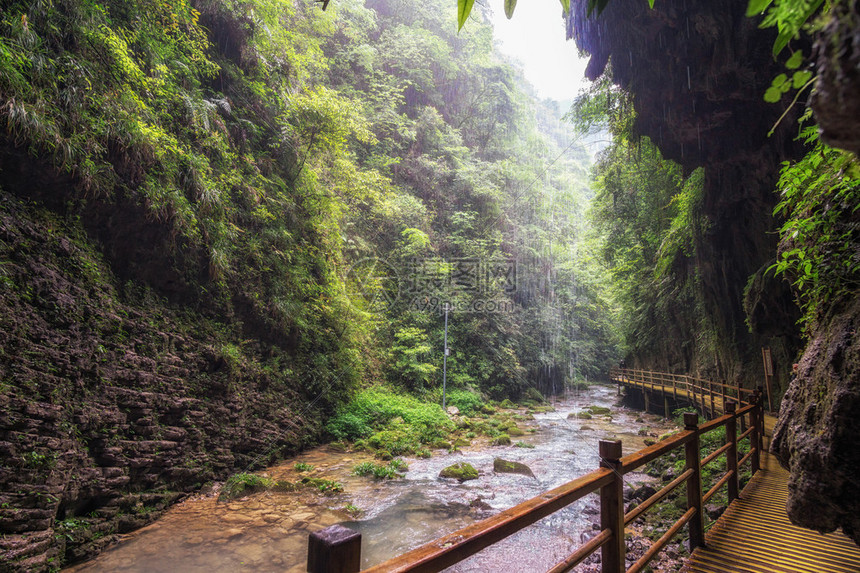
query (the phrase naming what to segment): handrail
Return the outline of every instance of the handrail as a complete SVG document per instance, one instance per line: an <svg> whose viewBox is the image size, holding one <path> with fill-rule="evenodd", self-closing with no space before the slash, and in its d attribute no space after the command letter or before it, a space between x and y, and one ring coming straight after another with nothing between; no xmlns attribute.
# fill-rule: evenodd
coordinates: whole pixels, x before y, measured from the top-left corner
<svg viewBox="0 0 860 573"><path fill-rule="evenodd" d="M665 382L667 377L681 376L687 381L682 383L691 388L707 391L707 386L717 387L734 392L739 391L744 394L754 394L757 389L752 389L729 385L722 382L708 380L686 375L678 375L644 370L621 368L612 368L610 371L610 377L614 379L622 377L626 378L628 382L633 382L643 386L650 385L655 376L658 376L661 382Z"/></svg>
<svg viewBox="0 0 860 573"><path fill-rule="evenodd" d="M624 527L646 512L684 482L687 490L687 510L651 548L626 571L632 573L640 571L685 525L689 525L690 549L704 545L703 505L723 486L728 486L729 504L738 497L738 467L750 459L753 473L758 472L762 430L761 395L754 393L754 402L738 409L733 401L724 401L725 415L698 426L698 414L684 413L684 431L627 456L621 457L621 441L600 441L601 468L529 500L365 570L366 573L415 572L436 572L455 564L593 492L600 491L601 517L600 532L551 569L552 573L568 571L600 548L602 573L623 573L625 562ZM333 526L309 536L308 572L334 571L353 573L359 571L360 534L339 526ZM686 463L685 471L625 515L622 495L624 475L678 448L684 448ZM726 472L706 494L702 495L701 468L721 455L726 455ZM726 444L700 460L700 435L726 426ZM737 420L745 421L747 416L751 427L741 435L751 437L749 453L739 461L737 455Z"/></svg>
<svg viewBox="0 0 860 573"><path fill-rule="evenodd" d="M367 572L413 572L438 571L459 562L492 544L557 511L614 481L613 471L606 468L601 468L529 500L501 512L484 520L477 522L368 569Z"/></svg>

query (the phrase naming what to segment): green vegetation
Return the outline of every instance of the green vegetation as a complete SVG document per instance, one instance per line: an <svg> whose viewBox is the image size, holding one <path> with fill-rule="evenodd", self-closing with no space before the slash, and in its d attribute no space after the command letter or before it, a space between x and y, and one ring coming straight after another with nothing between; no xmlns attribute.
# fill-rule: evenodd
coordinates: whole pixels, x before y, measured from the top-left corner
<svg viewBox="0 0 860 573"><path fill-rule="evenodd" d="M371 476L379 480L401 478L408 469L408 465L400 459L393 459L387 464L379 464L371 462L363 462L355 466L352 471L353 474L359 476Z"/></svg>
<svg viewBox="0 0 860 573"><path fill-rule="evenodd" d="M294 465L294 469L299 472L304 472L311 471L314 469L314 465L303 462L296 462Z"/></svg>
<svg viewBox="0 0 860 573"><path fill-rule="evenodd" d="M777 261L770 269L791 282L803 315L804 331L808 334L811 328L837 303L855 296L860 288L860 238L857 231L857 213L860 208L860 163L854 155L828 147L819 141L817 128L813 126L803 129L803 138L811 150L800 161L784 164L778 186L781 199L774 212L786 220L780 229L781 240Z"/></svg>
<svg viewBox="0 0 860 573"><path fill-rule="evenodd" d="M303 477L296 485L313 488L324 494L328 495L343 492L344 488L342 484L332 480L320 478Z"/></svg>
<svg viewBox="0 0 860 573"><path fill-rule="evenodd" d="M232 476L224 483L220 492L219 499L232 499L259 492L264 491L272 487L274 483L271 479L254 474L244 473L240 473Z"/></svg>
<svg viewBox="0 0 860 573"><path fill-rule="evenodd" d="M477 19L459 34L449 26L455 13L441 0L407 11L395 0L336 2L327 12L294 0L253 0L244 3L147 0L91 2L59 1L46 3L10 2L0 20L0 128L9 144L28 150L33 161L56 169L74 183L51 204L66 204L70 217L86 213L94 229L121 211L127 226L104 240L106 249L135 261L126 271L131 292L145 279L152 293L219 321L214 351L231 381L264 378L292 400L313 402L323 419L338 411L327 430L334 439L362 440L393 455L418 452L449 428L441 413L424 412L422 420L400 415L410 430L353 410L339 410L363 381L433 399L440 383L441 303L451 302L449 400L466 416L487 412L485 399L520 399L536 382L543 389L602 374L616 358L615 336L606 318L611 312L600 271L575 256L584 233L582 217L588 198L588 152L571 142L554 105L540 102L524 90L521 74L495 51L490 24ZM357 271L364 260L380 261L398 277L398 296L376 305L388 282ZM114 261L77 260L86 275L110 281ZM144 227L155 242L129 245ZM19 284L4 272L3 285Z"/></svg>

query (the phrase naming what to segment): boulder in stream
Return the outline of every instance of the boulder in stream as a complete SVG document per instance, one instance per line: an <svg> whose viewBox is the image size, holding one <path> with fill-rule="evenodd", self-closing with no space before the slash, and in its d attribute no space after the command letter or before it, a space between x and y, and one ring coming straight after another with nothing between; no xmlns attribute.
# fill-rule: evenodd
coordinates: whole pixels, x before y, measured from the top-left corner
<svg viewBox="0 0 860 573"><path fill-rule="evenodd" d="M494 458L494 472L499 473L510 473L528 476L534 478L534 474L528 466L519 462L505 460L501 458Z"/></svg>
<svg viewBox="0 0 860 573"><path fill-rule="evenodd" d="M457 479L461 482L478 478L478 471L469 463L462 462L454 464L443 469L438 476L441 478L450 478Z"/></svg>

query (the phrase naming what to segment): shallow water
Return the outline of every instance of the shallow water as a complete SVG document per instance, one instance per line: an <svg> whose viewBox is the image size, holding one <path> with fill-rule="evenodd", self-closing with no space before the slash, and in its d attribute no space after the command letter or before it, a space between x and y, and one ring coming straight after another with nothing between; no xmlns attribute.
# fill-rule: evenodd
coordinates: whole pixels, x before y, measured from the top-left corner
<svg viewBox="0 0 860 573"><path fill-rule="evenodd" d="M127 536L125 540L92 561L71 568L67 571L190 572L276 571L305 572L308 533L338 522L362 532L362 567L370 566L549 490L598 467L597 442L602 439L622 439L625 455L645 446L637 431L646 425L652 433L661 433L673 427L659 417L644 415L646 422L635 422L643 414L615 405L616 395L614 387L595 386L554 403L556 412L534 415L536 420L519 424L539 431L514 439L532 444L535 448L494 447L474 441L474 446L455 453L437 452L429 459L405 458L410 467L404 479L381 482L349 475L354 464L371 458L365 454L343 453L322 446L265 471L272 478L296 480L301 476L292 467L297 460L315 465L313 475L342 482L346 492L332 496L320 496L309 492L287 493L267 492L220 504L213 495L188 500L172 508L158 522ZM591 533L596 498L595 494L579 501L450 569L454 571L544 571L565 557ZM472 464L481 474L478 479L462 483L437 478L441 469L461 460ZM536 477L493 473L494 457L526 463ZM590 405L612 407L612 421L596 417L590 420L567 419L567 415ZM355 521L343 510L348 503L362 509ZM636 485L637 475L624 476L631 485Z"/></svg>

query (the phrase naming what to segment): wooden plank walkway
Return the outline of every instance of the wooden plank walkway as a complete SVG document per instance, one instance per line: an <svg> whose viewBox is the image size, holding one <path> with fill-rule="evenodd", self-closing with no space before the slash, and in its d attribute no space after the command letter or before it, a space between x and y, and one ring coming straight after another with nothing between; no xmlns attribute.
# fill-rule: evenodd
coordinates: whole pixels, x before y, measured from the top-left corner
<svg viewBox="0 0 860 573"><path fill-rule="evenodd" d="M786 510L789 474L768 451L776 419L773 415L764 414L764 451L761 458L761 469L753 477L736 500L731 504L705 535L705 547L696 548L681 572L687 573L860 573L860 547L840 531L824 535L792 524L788 518ZM713 405L714 413L723 414L724 396L705 388L670 384L650 378L651 373L643 373L644 377L615 376L615 380L621 384L675 397L709 408Z"/></svg>
<svg viewBox="0 0 860 573"><path fill-rule="evenodd" d="M773 455L765 454L762 459L762 468L744 489L739 498L733 502L706 534L706 546L695 550L683 571L687 573L723 573L734 572L759 573L860 573L860 548L840 531L825 535L791 524L785 510L788 493L788 472L780 466Z"/></svg>

